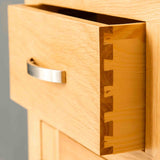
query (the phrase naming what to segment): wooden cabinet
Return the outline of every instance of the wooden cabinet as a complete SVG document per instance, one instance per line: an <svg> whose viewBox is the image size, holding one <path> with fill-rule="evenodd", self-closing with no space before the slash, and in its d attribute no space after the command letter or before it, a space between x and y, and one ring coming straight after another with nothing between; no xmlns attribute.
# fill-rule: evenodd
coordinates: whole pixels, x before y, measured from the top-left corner
<svg viewBox="0 0 160 160"><path fill-rule="evenodd" d="M18 5L9 7L9 29L10 51L10 71L11 99L28 109L29 125L29 154L30 160L76 160L100 160L104 159L111 160L160 160L160 135L159 78L159 64L160 53L159 49L160 29L160 0L140 1L130 0L124 1L114 0L66 0L26 0L26 3L31 5ZM34 60L36 67L56 70L65 71L65 81L61 84L57 84L43 81L27 75L27 61L32 58ZM146 54L145 51L145 31L146 33ZM146 119L145 116L145 107L146 109Z"/></svg>
<svg viewBox="0 0 160 160"><path fill-rule="evenodd" d="M29 110L35 110L40 113L45 121L97 154L102 155L124 152L134 150L140 150L144 149L145 87L145 23L140 21L98 14L59 7L40 5L24 6L26 5L14 5L9 7L9 28L10 50L10 85L11 99L18 103ZM60 84L43 81L30 76L27 72L27 62L30 58L34 59L34 64L42 68L47 68L55 70L60 70L65 72L66 80L64 83Z"/></svg>
<svg viewBox="0 0 160 160"><path fill-rule="evenodd" d="M151 160L150 156L141 151L137 151L120 154L104 156L102 157L97 155L93 152L89 150L85 147L75 141L49 124L42 120L40 116L36 113L32 111L29 111L28 114L29 134L29 159L32 160L84 160L134 160Z"/></svg>
<svg viewBox="0 0 160 160"><path fill-rule="evenodd" d="M146 130L145 139L145 153L151 156L155 160L159 160L160 158L160 102L159 95L160 95L159 91L160 81L159 82L160 76L160 61L159 63L160 55L160 49L159 45L160 35L160 0L144 0L146 1L130 0L123 1L117 0L66 0L27 0L24 2L31 4L46 4L50 5L61 6L69 8L73 8L81 10L88 11L110 15L129 18L140 20L146 22L146 80L146 121L145 132ZM137 155L137 158L141 156ZM119 159L119 156L116 158ZM143 159L145 158L140 158Z"/></svg>

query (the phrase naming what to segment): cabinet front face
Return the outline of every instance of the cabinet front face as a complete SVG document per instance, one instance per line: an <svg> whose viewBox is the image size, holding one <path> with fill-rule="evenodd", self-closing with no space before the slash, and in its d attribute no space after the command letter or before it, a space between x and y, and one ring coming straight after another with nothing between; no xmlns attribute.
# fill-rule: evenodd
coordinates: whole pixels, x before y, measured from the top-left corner
<svg viewBox="0 0 160 160"><path fill-rule="evenodd" d="M41 122L41 152L42 160L84 160L86 159L91 160L89 159L96 160L104 160L104 158L98 156L73 140L53 127L42 121Z"/></svg>
<svg viewBox="0 0 160 160"><path fill-rule="evenodd" d="M10 74L11 98L24 107L30 110L35 110L45 118L45 120L92 151L98 154L107 154L123 152L131 150L144 149L144 119L145 97L145 24L140 22L113 17L67 9L42 5L38 6L15 5L9 7L9 29L10 51ZM45 68L65 72L65 81L61 83L46 82L45 73L44 71L41 78L33 73L28 72L33 76L29 75L27 71L27 63L31 60L35 62L32 67L36 70ZM40 80L34 77L40 78Z"/></svg>
<svg viewBox="0 0 160 160"><path fill-rule="evenodd" d="M147 155L143 152L141 151L137 151L120 154L103 156L99 156L94 153L72 139L49 124L44 121L35 113L31 111L28 112L29 138L29 160L143 160L151 160L152 158Z"/></svg>

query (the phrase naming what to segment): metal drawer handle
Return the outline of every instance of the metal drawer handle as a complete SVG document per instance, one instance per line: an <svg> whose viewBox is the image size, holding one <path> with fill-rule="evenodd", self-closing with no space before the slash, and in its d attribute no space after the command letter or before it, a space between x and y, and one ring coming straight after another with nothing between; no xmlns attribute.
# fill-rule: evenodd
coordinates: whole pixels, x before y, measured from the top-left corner
<svg viewBox="0 0 160 160"><path fill-rule="evenodd" d="M36 63L33 58L32 58L28 60L27 63L27 70L28 74L38 79L50 82L59 83L66 83L66 73L65 71L55 70L39 67Z"/></svg>

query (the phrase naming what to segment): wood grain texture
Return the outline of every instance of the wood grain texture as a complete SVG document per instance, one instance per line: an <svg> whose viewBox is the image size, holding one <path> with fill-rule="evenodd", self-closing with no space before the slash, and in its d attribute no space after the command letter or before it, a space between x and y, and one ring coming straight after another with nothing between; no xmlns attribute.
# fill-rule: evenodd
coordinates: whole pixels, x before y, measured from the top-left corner
<svg viewBox="0 0 160 160"><path fill-rule="evenodd" d="M142 149L144 148L144 117L145 95L145 27L144 23L135 23L110 25L93 21L77 18L22 5L9 6L9 23L10 55L10 68L11 98L18 103L30 110L36 110L46 122L54 126L86 147L97 154L107 154L123 152ZM60 70L65 70L67 74L67 83L62 85L45 82L36 79L27 75L26 61L33 56L37 64L43 67ZM112 125L106 125L109 121Z"/></svg>
<svg viewBox="0 0 160 160"><path fill-rule="evenodd" d="M52 126L46 123L41 116L32 110L30 110L28 114L29 124L29 134L32 138L33 141L34 139L34 145L38 150L38 152L33 152L33 146L29 145L31 151L29 156L29 160L55 160L57 159L53 159L53 155L57 155L59 156L57 160L143 160L152 160L151 157L147 156L144 152L140 151L129 152L124 154L110 155L102 157L97 155L83 146L56 129ZM34 137L37 135L40 135L39 138ZM38 159L35 158L38 158L34 156L40 155ZM36 126L41 126L40 128ZM44 154L45 152L45 157L43 156ZM47 146L45 145L48 144Z"/></svg>
<svg viewBox="0 0 160 160"><path fill-rule="evenodd" d="M99 60L98 56L99 50L99 26L104 26L104 24L97 23L70 17L33 8L32 7L18 6L10 7L10 49L10 53L11 93L11 98L28 109L36 109L43 113L48 121L52 121L51 124L82 144L86 146L95 152L99 154L100 146L100 129L99 125L100 113L100 100L99 96L100 85ZM67 84L57 84L41 81L29 76L26 71L27 69L26 60L32 57L35 59L36 63L43 67L59 70L63 70L66 71L67 77Z"/></svg>
<svg viewBox="0 0 160 160"><path fill-rule="evenodd" d="M60 151L60 160L105 160L105 158L101 157L90 151L86 148L80 144L70 138L64 134L62 133L60 133L59 137L60 137L59 141Z"/></svg>
<svg viewBox="0 0 160 160"><path fill-rule="evenodd" d="M77 9L89 11L99 13L106 14L123 17L136 19L144 21L148 21L158 19L159 21L160 11L160 1L158 0L147 0L143 1L135 0L126 0L122 1L118 0L93 0L92 1L88 0L66 0L68 1L62 0L26 0L24 1L28 4L37 4L39 3L51 5L60 6L71 8L75 8Z"/></svg>
<svg viewBox="0 0 160 160"><path fill-rule="evenodd" d="M119 154L109 155L102 156L108 160L153 160L152 156L149 155L142 151L134 151L132 152L123 153ZM158 160L157 158L156 160Z"/></svg>
<svg viewBox="0 0 160 160"><path fill-rule="evenodd" d="M30 139L29 144L29 160L76 160L83 160L87 158L88 160L92 159L93 160L105 160L105 158L101 157L90 151L81 145L64 134L60 132L52 126L48 124L44 121L42 119L37 113L32 110L31 109L28 113L28 117L29 138Z"/></svg>
<svg viewBox="0 0 160 160"><path fill-rule="evenodd" d="M150 27L150 26L153 20L157 20L157 22L160 22L160 1L158 0L147 0L143 1L133 0L127 0L123 1L115 0L100 0L102 1L96 0L91 0L93 1L85 0L86 1L80 0L70 0L66 1L62 0L25 0L26 3L43 3L51 5L57 5L67 7L75 8L77 9L90 11L99 13L112 15L124 17L128 18L132 18L144 21L147 21L150 25L147 25L147 32L146 30L148 42L147 45L147 53L148 51L147 58L149 62L148 61L147 72L147 101L146 106L147 110L147 114L146 120L147 118L147 123L146 125L148 129L147 128L146 139L146 152L153 156L155 156L155 155L157 151L158 150L157 145L150 145L152 144L156 144L159 140L160 135L157 131L155 132L151 131L151 132L148 130L152 129L154 130L152 126L159 125L160 121L158 121L158 118L154 115L153 117L152 110L154 113L157 109L159 113L159 105L158 107L159 101L159 99L157 99L153 98L153 95L157 95L157 88L155 84L152 83L155 82L157 78L154 73L158 69L153 67L156 67L153 62L150 58L155 57L157 54L154 43L156 44L159 39L157 35L155 37L155 29L158 33L159 32L156 25L152 25L152 27ZM158 124L153 124L156 122ZM154 133L155 134L150 134L150 133ZM150 38L151 36L151 40L149 40Z"/></svg>
<svg viewBox="0 0 160 160"><path fill-rule="evenodd" d="M152 22L147 22L147 31L148 35L147 36L147 63L146 67L147 73L147 90L146 100L147 104L147 117L146 136L146 152L152 154L155 160L158 160L157 156L160 154L160 124L159 126L160 119L160 115L159 104L160 106L159 96L160 76L159 78L160 69L160 65L159 61L160 57L159 51L160 52L159 44L160 38L160 31L159 29L160 25L160 21L150 21Z"/></svg>
<svg viewBox="0 0 160 160"><path fill-rule="evenodd" d="M28 150L29 150L28 154L29 160L41 160L41 121L39 117L40 116L38 116L31 112L28 112Z"/></svg>
<svg viewBox="0 0 160 160"><path fill-rule="evenodd" d="M95 12L99 13L112 15L136 19L149 22L151 24L152 20L156 20L160 22L160 1L158 0L147 0L143 1L133 0L127 0L123 1L115 0L100 0L102 1L94 0L91 1L87 0L84 1L80 0L71 0L67 1L61 0L25 0L26 3L43 3L41 2L51 5L57 5L74 8L84 10ZM147 74L147 101L146 105L147 111L147 118L146 116L147 122L147 133L151 128L152 130L152 126L155 126L154 122L157 122L157 125L159 125L160 121L156 120L159 119L149 111L152 111L159 110L160 107L157 104L159 103L159 99L157 99L153 101L153 95L157 95L157 87L154 87L153 81L157 79L155 75L154 75L150 73L154 73L154 70L158 70L152 65L153 61L149 58L155 57L156 54L157 56L157 52L155 48L154 43L156 44L159 39L156 34L156 37L155 34L155 30L158 30L156 25L152 25L152 27L149 27L150 25L147 25L147 38L148 40L151 36L152 37L147 44L147 52L148 52L147 56L148 61L152 61L152 63L149 62L147 68L148 69ZM160 134L156 131L154 134L146 133L146 152L153 156L155 156L155 151L156 153L158 149L157 146L153 147L154 146L150 144L156 144L159 140ZM153 71L150 70L153 69Z"/></svg>
<svg viewBox="0 0 160 160"><path fill-rule="evenodd" d="M103 144L106 151L102 150L102 154L111 152L115 153L124 152L127 150L136 150L144 148L144 126L145 104L145 44L145 26L140 24L138 25L115 26L101 29L101 51L101 71L103 76L101 78L101 118L101 124L104 125L105 135L102 141L101 145ZM107 45L108 49L105 53L104 49ZM101 132L104 130L102 128ZM130 143L134 141L134 143ZM108 130L108 132L105 131Z"/></svg>
<svg viewBox="0 0 160 160"><path fill-rule="evenodd" d="M59 160L59 134L58 130L45 123L40 117L39 115L32 111L29 111L28 114L28 122L29 146L29 160Z"/></svg>
<svg viewBox="0 0 160 160"><path fill-rule="evenodd" d="M58 130L53 127L49 126L49 125L42 121L41 122L41 150L42 160L59 160L59 134Z"/></svg>

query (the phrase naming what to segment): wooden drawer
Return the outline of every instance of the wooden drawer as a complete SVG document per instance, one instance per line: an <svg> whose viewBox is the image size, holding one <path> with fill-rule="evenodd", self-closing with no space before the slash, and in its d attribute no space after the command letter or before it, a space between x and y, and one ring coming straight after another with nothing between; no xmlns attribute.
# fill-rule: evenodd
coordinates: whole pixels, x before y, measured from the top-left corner
<svg viewBox="0 0 160 160"><path fill-rule="evenodd" d="M10 91L11 99L30 110L34 110L43 116L46 121L94 152L98 154L109 154L141 149L145 148L144 147L145 84L145 25L144 23L133 20L73 10L51 6L41 5L37 6L14 5L9 7L9 25L10 69ZM27 72L27 61L32 57L40 67L66 71L66 82L62 84L53 83L40 80L30 76Z"/></svg>

